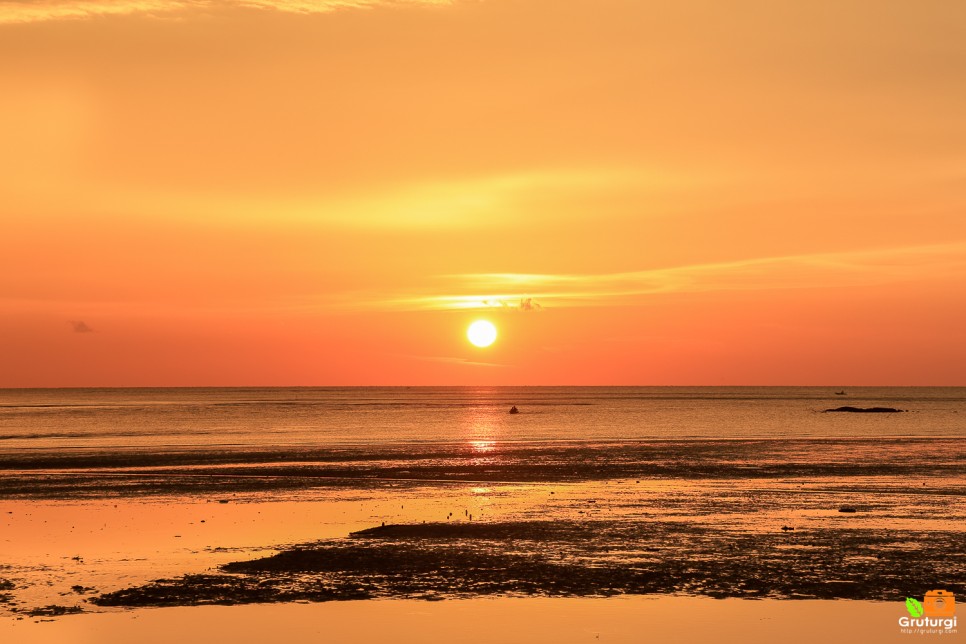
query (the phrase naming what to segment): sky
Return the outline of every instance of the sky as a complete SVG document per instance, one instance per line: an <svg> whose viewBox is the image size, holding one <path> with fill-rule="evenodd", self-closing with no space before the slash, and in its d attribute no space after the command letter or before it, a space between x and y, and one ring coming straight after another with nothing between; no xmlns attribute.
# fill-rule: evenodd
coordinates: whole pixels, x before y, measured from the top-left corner
<svg viewBox="0 0 966 644"><path fill-rule="evenodd" d="M862 1L424 0L0 0L0 387L304 385L966 385L966 2ZM496 343L483 349L468 343L465 328L476 319L489 319L500 330Z"/></svg>

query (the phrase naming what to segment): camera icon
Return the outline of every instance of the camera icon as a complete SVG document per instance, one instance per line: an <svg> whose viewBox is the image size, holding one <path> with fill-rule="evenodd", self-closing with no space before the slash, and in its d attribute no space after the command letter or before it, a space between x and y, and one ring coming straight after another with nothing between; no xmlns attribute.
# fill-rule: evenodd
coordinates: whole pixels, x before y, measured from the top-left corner
<svg viewBox="0 0 966 644"><path fill-rule="evenodd" d="M928 617L952 617L955 613L955 601L952 593L944 590L933 590L926 593L924 597L923 604L924 615Z"/></svg>

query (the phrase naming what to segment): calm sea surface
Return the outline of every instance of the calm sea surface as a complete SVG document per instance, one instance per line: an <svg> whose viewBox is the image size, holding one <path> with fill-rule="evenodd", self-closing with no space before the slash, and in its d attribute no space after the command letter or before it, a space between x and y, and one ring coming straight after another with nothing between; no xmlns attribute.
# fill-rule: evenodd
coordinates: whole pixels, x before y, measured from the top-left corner
<svg viewBox="0 0 966 644"><path fill-rule="evenodd" d="M342 445L396 445L410 443L464 443L468 441L523 442L584 442L692 439L966 437L966 388L855 388L837 396L834 388L620 388L564 387L532 388L501 387L497 388L252 388L0 390L0 452L31 450L134 450L296 446L319 448ZM902 414L821 414L824 409L843 405L896 407L909 411ZM516 415L506 413L513 404L522 411Z"/></svg>

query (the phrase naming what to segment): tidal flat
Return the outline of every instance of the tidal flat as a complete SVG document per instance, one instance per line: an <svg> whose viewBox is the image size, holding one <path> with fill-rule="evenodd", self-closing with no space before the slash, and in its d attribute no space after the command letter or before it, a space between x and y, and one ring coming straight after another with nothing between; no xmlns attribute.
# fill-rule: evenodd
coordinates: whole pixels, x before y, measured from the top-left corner
<svg viewBox="0 0 966 644"><path fill-rule="evenodd" d="M0 509L5 558L0 573L0 610L9 616L38 618L129 607L396 598L428 600L501 596L594 597L625 595L673 595L744 598L894 600L935 588L966 593L966 485L962 441L938 439L877 441L867 440L662 441L574 446L485 443L449 449L438 445L384 450L365 458L357 452L271 459L228 457L212 464L179 462L199 456L139 455L139 465L97 462L57 468L46 462L11 470Z"/></svg>
<svg viewBox="0 0 966 644"><path fill-rule="evenodd" d="M163 606L395 598L434 600L486 596L610 596L624 594L679 594L726 598L901 600L904 588L919 586L963 589L963 568L934 565L946 558L960 562L966 559L966 546L959 532L912 533L886 530L806 529L737 534L677 521L618 522L599 520L384 525L354 533L349 537L293 547L267 557L221 565L216 573L188 575L96 596L91 602L100 606ZM910 557L909 541L925 541Z"/></svg>

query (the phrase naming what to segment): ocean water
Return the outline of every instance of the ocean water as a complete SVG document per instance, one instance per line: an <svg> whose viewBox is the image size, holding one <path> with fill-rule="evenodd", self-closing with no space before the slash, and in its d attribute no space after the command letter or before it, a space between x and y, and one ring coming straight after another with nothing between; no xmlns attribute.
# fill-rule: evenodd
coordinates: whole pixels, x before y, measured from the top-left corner
<svg viewBox="0 0 966 644"><path fill-rule="evenodd" d="M836 388L794 387L740 388L527 387L453 388L268 388L0 390L0 452L78 450L217 449L291 447L324 448L348 445L459 444L474 441L592 443L606 441L931 437L961 438L966 436L966 388L849 388L844 395L835 395ZM827 414L823 410L844 405L897 407L909 411L901 414ZM522 412L514 416L507 413L513 404Z"/></svg>

